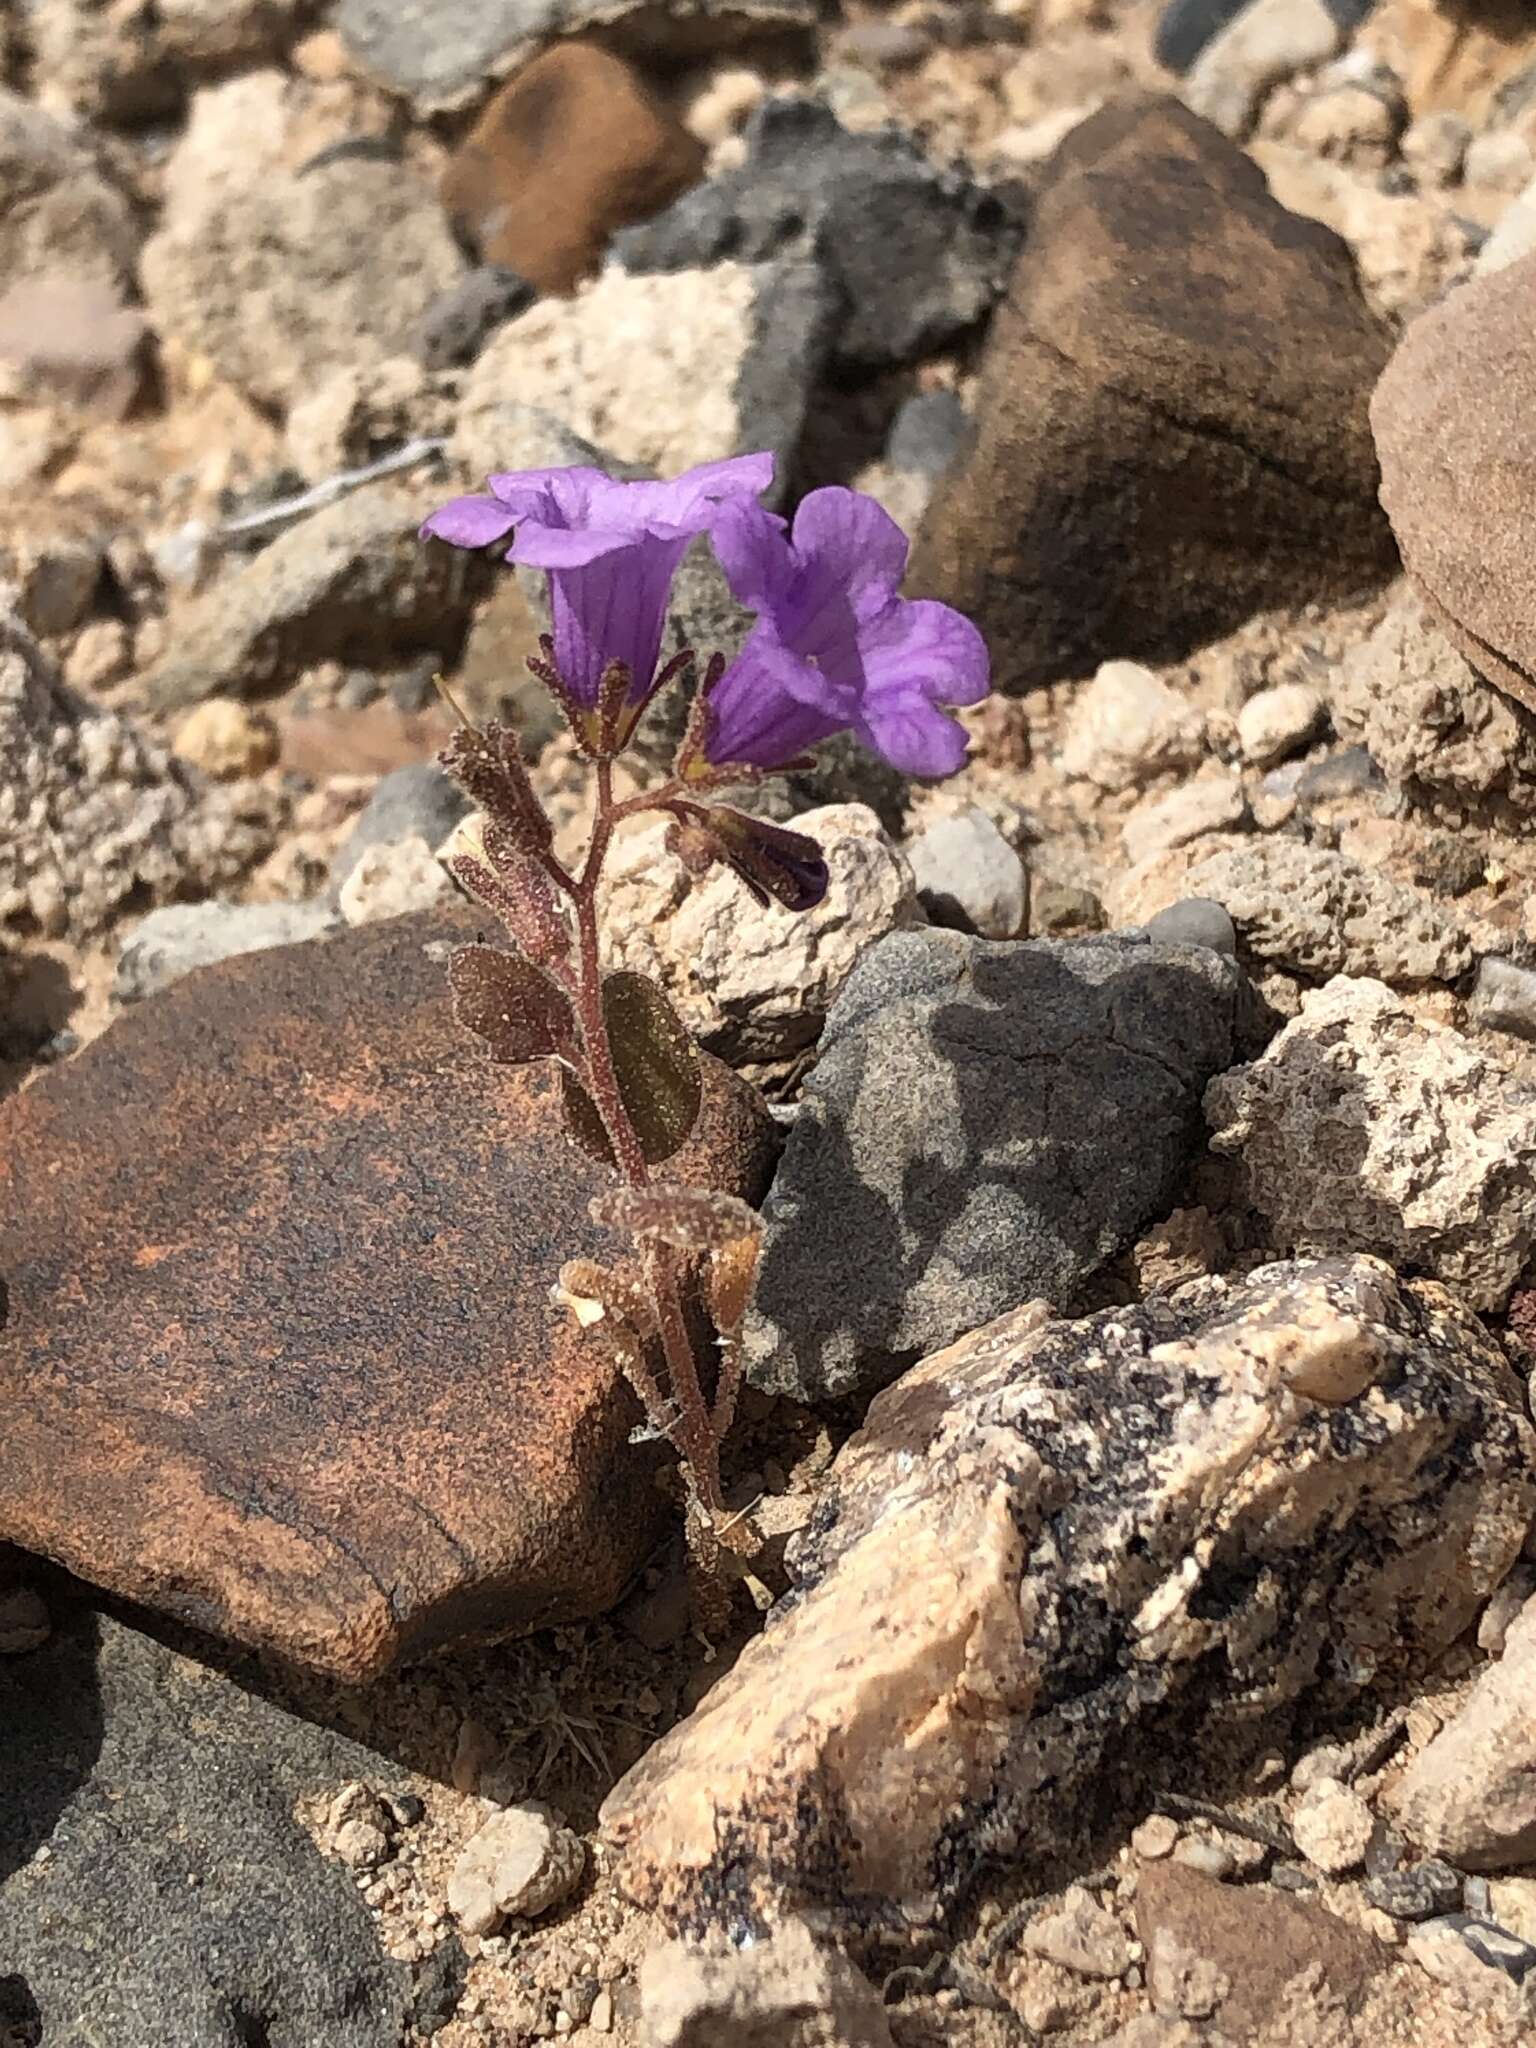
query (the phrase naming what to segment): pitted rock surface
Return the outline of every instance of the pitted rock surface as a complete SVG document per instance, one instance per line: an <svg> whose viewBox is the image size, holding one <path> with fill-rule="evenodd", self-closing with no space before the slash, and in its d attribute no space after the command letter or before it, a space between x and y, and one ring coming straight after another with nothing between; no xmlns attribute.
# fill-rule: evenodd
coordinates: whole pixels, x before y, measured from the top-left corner
<svg viewBox="0 0 1536 2048"><path fill-rule="evenodd" d="M913 557L911 594L941 597L977 618L997 651L999 685L1010 690L1086 674L1110 657L1173 660L1267 606L1345 595L1390 573L1393 544L1380 508L1366 403L1389 352L1388 334L1363 301L1349 249L1331 230L1278 204L1256 165L1213 127L1171 100L1111 105L1076 128L1060 147L983 360L974 449L945 479L926 516Z"/></svg>
<svg viewBox="0 0 1536 2048"><path fill-rule="evenodd" d="M1361 1258L1262 1269L1235 1286L1219 1280L1079 1321L1052 1321L1031 1303L929 1358L880 1397L836 1461L812 1525L791 1549L793 1588L728 1676L620 1782L603 1809L627 1891L691 1933L816 1906L847 1922L894 1909L911 1925L958 1899L983 1857L1003 1857L1023 1873L1082 1852L1097 1827L1154 1803L1159 1783L1190 1792L1213 1765L1262 1747L1282 1709L1360 1710L1367 1687L1400 1685L1450 1646L1518 1555L1536 1505L1536 1445L1520 1384L1475 1317L1437 1285L1404 1286L1377 1260Z"/></svg>
<svg viewBox="0 0 1536 2048"><path fill-rule="evenodd" d="M0 1394L9 1448L0 1479L0 1537L61 1560L81 1576L207 1629L355 1680L445 1644L512 1633L602 1609L621 1592L657 1525L653 1454L628 1446L638 1406L547 1299L563 1260L622 1249L586 1212L607 1177L567 1143L550 1074L493 1067L449 1017L443 945L486 927L466 911L421 914L219 964L126 1014L93 1046L0 1110ZM771 1123L756 1093L709 1061L704 1114L672 1174L758 1197L772 1156Z"/></svg>

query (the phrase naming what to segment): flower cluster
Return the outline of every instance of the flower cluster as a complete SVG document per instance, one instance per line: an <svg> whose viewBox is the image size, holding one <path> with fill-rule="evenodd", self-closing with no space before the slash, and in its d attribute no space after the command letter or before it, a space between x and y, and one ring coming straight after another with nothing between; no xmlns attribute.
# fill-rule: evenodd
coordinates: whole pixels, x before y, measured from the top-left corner
<svg viewBox="0 0 1536 2048"><path fill-rule="evenodd" d="M455 499L427 520L422 533L473 549L510 539L505 558L547 572L553 631L538 669L563 702L579 741L598 759L621 752L655 692L693 656L659 666L671 582L691 541L706 534L736 598L756 615L756 624L736 660L711 662L677 766L677 795L667 804L681 826L680 851L730 859L750 884L798 905L805 899L806 880L771 876L790 849L761 827L690 802L688 795L790 765L836 733L849 732L904 773L926 778L949 774L963 762L967 737L949 709L978 702L989 688L989 662L980 632L953 608L899 596L909 545L900 528L870 497L837 486L814 491L801 502L791 525L759 504L774 475L771 455L753 454L701 466L672 481L621 482L582 466L490 476L486 494Z"/></svg>

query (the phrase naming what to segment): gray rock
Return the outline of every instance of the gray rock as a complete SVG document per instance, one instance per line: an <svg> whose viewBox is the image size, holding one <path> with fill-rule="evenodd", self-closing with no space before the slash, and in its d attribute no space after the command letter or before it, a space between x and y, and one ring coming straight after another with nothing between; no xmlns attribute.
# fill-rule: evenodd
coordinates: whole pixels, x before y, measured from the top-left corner
<svg viewBox="0 0 1536 2048"><path fill-rule="evenodd" d="M409 1972L384 1956L351 1872L324 1858L294 1817L294 1802L352 1777L396 1776L395 1766L109 1618L80 1612L38 1652L0 1662L0 1724L5 1730L5 1799L0 1802L0 1943L1 1985L24 1986L50 2048L234 2048L257 2041L286 2048L396 2048L409 2004Z"/></svg>
<svg viewBox="0 0 1536 2048"><path fill-rule="evenodd" d="M1367 1901L1398 1920L1412 1922L1426 1921L1449 1912L1459 1904L1462 1893L1462 1875L1440 1859L1432 1858L1413 1866L1369 1878L1362 1887Z"/></svg>
<svg viewBox="0 0 1536 2048"><path fill-rule="evenodd" d="M399 667L411 653L429 650L451 659L462 639L473 604L487 587L494 568L487 556L419 541L419 523L446 495L441 487L404 491L381 482L367 486L288 529L250 560L229 571L181 613L172 650L143 680L144 697L157 710L179 709L214 695L245 696L295 679L302 670L328 658L356 665Z"/></svg>
<svg viewBox="0 0 1536 2048"><path fill-rule="evenodd" d="M482 95L489 80L503 77L544 44L559 37L600 28L620 44L651 47L676 57L727 45L747 35L813 29L818 15L817 0L339 0L333 20L354 58L378 83L410 100L420 114L461 108Z"/></svg>
<svg viewBox="0 0 1536 2048"><path fill-rule="evenodd" d="M0 90L0 290L25 279L57 274L114 287L131 285L140 238L127 200L101 175L81 135L21 95Z"/></svg>
<svg viewBox="0 0 1536 2048"><path fill-rule="evenodd" d="M472 808L469 799L434 760L412 763L383 777L332 861L329 879L336 888L344 884L368 848L419 838L435 852Z"/></svg>
<svg viewBox="0 0 1536 2048"><path fill-rule="evenodd" d="M114 994L125 1004L159 993L192 971L235 956L322 937L339 928L341 919L333 903L325 897L294 902L239 904L214 901L190 905L171 905L151 913L130 930L115 969Z"/></svg>
<svg viewBox="0 0 1536 2048"><path fill-rule="evenodd" d="M1145 928L1153 942L1165 945L1204 947L1234 957L1237 951L1236 928L1230 915L1220 903L1207 898L1188 898L1152 916Z"/></svg>
<svg viewBox="0 0 1536 2048"><path fill-rule="evenodd" d="M790 95L765 101L749 123L745 164L689 192L653 221L621 232L613 244L618 261L635 272L678 271L725 260L761 262L783 254L814 255L829 273L844 304L834 354L849 365L879 366L903 363L938 348L979 322L1001 294L1023 227L1005 200L956 171L941 172L897 128L857 135L842 128L824 102Z"/></svg>
<svg viewBox="0 0 1536 2048"><path fill-rule="evenodd" d="M1162 948L1125 938L1002 944L934 930L893 933L864 954L827 1019L821 1054L767 1201L763 1265L745 1337L751 1373L761 1386L812 1400L885 1385L914 1360L1034 1295L1061 1302L1173 1201L1198 1131L1198 1102L1205 1083L1230 1063L1240 977L1233 963L1208 950Z"/></svg>
<svg viewBox="0 0 1536 2048"><path fill-rule="evenodd" d="M1480 963L1469 1007L1471 1019L1481 1026L1527 1040L1536 1040L1536 970L1496 956L1484 958Z"/></svg>
<svg viewBox="0 0 1536 2048"><path fill-rule="evenodd" d="M987 813L972 805L959 813L935 818L906 848L921 900L931 920L996 941L1018 937L1023 932L1027 911L1027 875L1019 855Z"/></svg>
<svg viewBox="0 0 1536 2048"><path fill-rule="evenodd" d="M499 265L482 265L449 287L429 304L411 338L411 350L427 371L435 372L462 366L473 361L492 331L525 310L537 295L534 287L516 272Z"/></svg>
<svg viewBox="0 0 1536 2048"><path fill-rule="evenodd" d="M943 389L916 393L903 402L892 423L886 442L885 461L895 470L937 479L955 464L969 443L973 432L971 418L955 392Z"/></svg>

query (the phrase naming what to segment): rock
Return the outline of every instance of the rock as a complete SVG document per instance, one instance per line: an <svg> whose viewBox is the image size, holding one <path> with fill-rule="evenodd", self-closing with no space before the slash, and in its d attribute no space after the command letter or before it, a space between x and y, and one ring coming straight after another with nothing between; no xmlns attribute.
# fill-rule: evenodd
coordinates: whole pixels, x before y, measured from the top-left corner
<svg viewBox="0 0 1536 2048"><path fill-rule="evenodd" d="M439 1647L546 1626L611 1604L648 1548L659 1507L652 1452L628 1443L639 1413L632 1396L547 1299L562 1260L611 1253L618 1241L588 1220L588 1202L607 1179L565 1140L555 1086L544 1071L494 1067L450 1020L442 952L487 921L447 909L222 963L124 1015L75 1059L0 1105L0 1261L10 1315L0 1338L0 1393L12 1453L0 1482L0 1537L64 1562L79 1576L216 1632L356 1682ZM708 1061L701 1124L668 1171L757 1197L773 1151L772 1123L754 1092Z"/></svg>
<svg viewBox="0 0 1536 2048"><path fill-rule="evenodd" d="M1462 1875L1439 1859L1427 1859L1408 1867L1367 1878L1361 1889L1367 1902L1399 1920L1413 1922L1430 1919L1447 1912L1459 1905L1462 1893Z"/></svg>
<svg viewBox="0 0 1536 2048"><path fill-rule="evenodd" d="M396 1775L396 1765L270 1702L254 1662L229 1677L103 1615L79 1608L44 1649L0 1668L0 1720L7 1730L6 1797L0 1804L0 1953L31 1989L47 2041L109 2042L121 2048L213 2048L266 2036L273 2044L326 2043L328 2048L396 2048L410 2001L410 1970L385 1955L353 1874L318 1850L293 1811L346 1777Z"/></svg>
<svg viewBox="0 0 1536 2048"><path fill-rule="evenodd" d="M1206 951L1164 949L1123 938L997 944L938 930L893 933L864 955L833 1007L764 1213L766 1229L758 1285L744 1336L751 1374L759 1384L801 1400L834 1398L886 1384L914 1360L1033 1294L1062 1302L1173 1201L1194 1140L1199 1090L1230 1062L1239 977L1232 963Z"/></svg>
<svg viewBox="0 0 1536 2048"><path fill-rule="evenodd" d="M44 639L56 639L80 627L90 615L102 577L106 547L100 516L90 505L52 499L22 519L14 519L0 536L0 583L8 586L22 625Z"/></svg>
<svg viewBox="0 0 1536 2048"><path fill-rule="evenodd" d="M612 233L659 211L704 174L705 149L630 64L593 44L558 43L525 67L495 95L451 158L443 179L443 201L456 227L485 260L526 278L537 292L564 293L598 269Z"/></svg>
<svg viewBox="0 0 1536 2048"><path fill-rule="evenodd" d="M1464 1705L1412 1760L1387 1796L1396 1819L1413 1840L1462 1870L1495 1870L1536 1862L1536 1729L1530 1710L1536 1679L1536 1600L1532 1600L1508 1632L1503 1652L1481 1675Z"/></svg>
<svg viewBox="0 0 1536 2048"><path fill-rule="evenodd" d="M441 848L472 807L468 798L435 760L412 763L383 777L331 863L331 882L342 886L369 848L392 846L417 837L434 852Z"/></svg>
<svg viewBox="0 0 1536 2048"><path fill-rule="evenodd" d="M104 8L98 0L28 0L28 37L33 53L33 86L51 103L68 105L79 117L133 127L175 116L194 81L233 66L249 67L278 58L300 30L307 0L177 0L165 7L141 0Z"/></svg>
<svg viewBox="0 0 1536 2048"><path fill-rule="evenodd" d="M1463 928L1435 900L1340 852L1278 835L1196 842L1170 862L1152 861L1117 878L1109 898L1116 917L1141 922L1171 903L1194 895L1215 900L1228 909L1247 953L1295 972L1318 977L1340 974L1372 976L1403 986L1454 981L1471 966L1471 947Z"/></svg>
<svg viewBox="0 0 1536 2048"><path fill-rule="evenodd" d="M1154 53L1159 63L1169 70L1179 74L1187 72L1212 39L1224 30L1249 5L1249 0L1167 0L1159 16L1154 42Z"/></svg>
<svg viewBox="0 0 1536 2048"><path fill-rule="evenodd" d="M1211 772L1202 773L1163 796L1148 796L1127 815L1122 828L1122 843L1127 857L1134 865L1209 834L1241 829L1249 820L1248 803L1240 780L1229 772L1218 768Z"/></svg>
<svg viewBox="0 0 1536 2048"><path fill-rule="evenodd" d="M769 1939L741 1947L706 1947L676 1940L652 1950L641 1962L638 1983L643 2048L717 2048L726 2040L735 2048L892 2048L892 2038L879 1995L850 1961L837 1950L819 1946L801 1920L791 1918L771 1928Z"/></svg>
<svg viewBox="0 0 1536 2048"><path fill-rule="evenodd" d="M579 1884L585 1868L585 1846L545 1805L524 1804L500 1809L481 1825L460 1855L448 1880L448 1907L466 1934L482 1935L494 1932L507 1917L533 1919L563 1901Z"/></svg>
<svg viewBox="0 0 1536 2048"><path fill-rule="evenodd" d="M24 280L11 286L0 298L0 381L10 398L26 403L65 403L111 419L121 418L137 397L143 378L142 347L146 329L142 313L124 305L115 287L100 280L82 280L66 274Z"/></svg>
<svg viewBox="0 0 1536 2048"><path fill-rule="evenodd" d="M952 390L940 389L917 392L903 401L892 421L884 450L886 463L896 471L936 481L962 457L970 442L972 423L961 401Z"/></svg>
<svg viewBox="0 0 1536 2048"><path fill-rule="evenodd" d="M1441 188L1454 185L1461 177L1472 134L1470 124L1459 114L1443 111L1424 115L1410 123L1400 139L1400 153L1403 160L1424 187Z"/></svg>
<svg viewBox="0 0 1536 2048"><path fill-rule="evenodd" d="M1263 689L1247 700L1237 717L1237 737L1245 758L1256 765L1267 766L1306 746L1314 736L1325 712L1320 693L1310 684L1291 681Z"/></svg>
<svg viewBox="0 0 1536 2048"><path fill-rule="evenodd" d="M1477 671L1531 713L1536 713L1536 633L1528 612L1526 574L1536 536L1532 512L1532 471L1521 429L1536 393L1536 253L1467 285L1421 316L1405 334L1372 399L1371 420L1382 465L1382 496L1406 565L1451 639Z"/></svg>
<svg viewBox="0 0 1536 2048"><path fill-rule="evenodd" d="M1474 269L1479 277L1507 269L1516 262L1536 251L1536 177L1532 177L1510 206L1505 208L1478 254Z"/></svg>
<svg viewBox="0 0 1536 2048"><path fill-rule="evenodd" d="M1397 93L1372 82L1345 81L1314 94L1303 107L1292 129L1296 145L1322 158L1342 161L1362 170L1380 174L1394 162L1406 119L1406 108Z"/></svg>
<svg viewBox="0 0 1536 2048"><path fill-rule="evenodd" d="M1131 788L1166 771L1198 762L1204 750L1205 720L1147 669L1132 661L1107 661L1073 702L1061 743L1060 760L1064 773L1086 779L1111 792Z"/></svg>
<svg viewBox="0 0 1536 2048"><path fill-rule="evenodd" d="M1340 736L1363 742L1388 779L1419 807L1451 823L1485 811L1526 814L1536 809L1536 715L1487 687L1414 594L1404 591L1395 599L1376 628L1347 652L1333 675L1329 707Z"/></svg>
<svg viewBox="0 0 1536 2048"><path fill-rule="evenodd" d="M1477 977L1468 1007L1470 1019L1482 1028L1498 1031L1530 1041L1536 1041L1536 971L1497 957L1487 957L1479 962Z"/></svg>
<svg viewBox="0 0 1536 2048"><path fill-rule="evenodd" d="M1460 1912L1412 1929L1407 1945L1410 1955L1432 1978L1455 1989L1460 2001L1474 2012L1494 2014L1516 2028L1515 2039L1525 2038L1536 2023L1536 1949L1494 1924Z"/></svg>
<svg viewBox="0 0 1536 2048"><path fill-rule="evenodd" d="M1536 1946L1536 1877L1495 1878L1490 1886L1490 1908L1499 1922L1518 1938Z"/></svg>
<svg viewBox="0 0 1536 2048"><path fill-rule="evenodd" d="M99 171L85 138L24 97L0 89L0 289L50 277L120 291L132 284L140 239L128 201Z"/></svg>
<svg viewBox="0 0 1536 2048"><path fill-rule="evenodd" d="M974 806L935 818L905 847L923 909L932 921L995 940L1016 938L1024 931L1027 909L1027 876L1020 856L986 812Z"/></svg>
<svg viewBox="0 0 1536 2048"><path fill-rule="evenodd" d="M1265 97L1274 87L1302 70L1322 64L1337 51L1342 40L1341 27L1322 0L1250 0L1223 30L1207 43L1191 69L1183 91L1190 107L1227 135L1240 140L1250 131Z"/></svg>
<svg viewBox="0 0 1536 2048"><path fill-rule="evenodd" d="M1031 1303L926 1360L874 1403L861 1430L838 1453L812 1525L790 1547L793 1592L691 1717L662 1738L612 1791L601 1814L625 1891L672 1922L740 1929L809 1900L835 1924L859 1921L861 1898L921 1925L964 1891L978 1862L1005 1857L1021 1886L1079 1857L1097 1816L1147 1804L1165 1782L1187 1793L1232 1768L1280 1706L1360 1713L1364 1687L1395 1688L1446 1650L1517 1553L1536 1500L1535 1444L1519 1384L1475 1318L1441 1289L1407 1287L1376 1261L1281 1267L1067 1323ZM1298 1390L1312 1384L1353 1392L1322 1407Z"/></svg>
<svg viewBox="0 0 1536 2048"><path fill-rule="evenodd" d="M414 837L399 842L367 848L352 867L337 896L337 907L345 921L355 926L429 909L454 894L454 885L430 845L422 838Z"/></svg>
<svg viewBox="0 0 1536 2048"><path fill-rule="evenodd" d="M834 805L796 815L793 828L819 842L829 867L830 884L822 903L805 914L752 903L732 871L719 866L700 882L691 882L679 859L664 850L665 824L648 822L616 842L604 879L606 945L611 962L659 978L702 1043L733 1064L783 1059L813 1046L830 1009L865 950L894 930L923 922L910 866L867 805Z"/></svg>
<svg viewBox="0 0 1536 2048"><path fill-rule="evenodd" d="M230 698L212 697L201 704L179 723L172 748L177 757L217 780L231 780L260 773L276 760L279 749L278 732L271 718Z"/></svg>
<svg viewBox="0 0 1536 2048"><path fill-rule="evenodd" d="M324 377L312 391L294 400L286 425L283 447L300 477L309 482L327 481L341 471L361 467L421 436L442 437L452 425L454 408L441 380L429 379L417 362L406 356L392 356L380 363L336 369Z"/></svg>
<svg viewBox="0 0 1536 2048"><path fill-rule="evenodd" d="M1149 919L1146 926L1147 935L1158 945L1177 947L1184 946L1204 947L1235 958L1237 949L1236 929L1230 916L1223 906L1208 899L1195 898L1176 903Z"/></svg>
<svg viewBox="0 0 1536 2048"><path fill-rule="evenodd" d="M1070 1885L1058 1904L1029 1921L1022 1937L1022 1946L1031 1953L1087 1978L1118 1979L1129 1967L1132 1959L1129 1945L1119 1919L1096 1902L1084 1886Z"/></svg>
<svg viewBox="0 0 1536 2048"><path fill-rule="evenodd" d="M670 474L747 449L769 448L779 457L782 486L802 428L811 390L824 357L830 312L818 274L805 264L749 264L729 262L701 274L632 276L611 267L570 301L542 301L495 333L467 374L453 451L469 467L483 472L508 466L496 450L512 392L519 410L542 409L578 437L650 472Z"/></svg>
<svg viewBox="0 0 1536 2048"><path fill-rule="evenodd" d="M473 605L495 573L489 558L419 540L419 522L443 500L443 489L403 491L388 482L365 486L293 526L182 609L170 651L142 680L143 695L155 710L181 709L215 695L246 696L288 682L323 659L396 666L411 653L432 650L451 660L461 640Z"/></svg>
<svg viewBox="0 0 1536 2048"><path fill-rule="evenodd" d="M1332 1878L1341 1876L1363 1864L1375 1830L1374 1816L1363 1798L1349 1786L1325 1777L1309 1786L1292 1816L1291 1828L1297 1847L1311 1864Z"/></svg>
<svg viewBox="0 0 1536 2048"><path fill-rule="evenodd" d="M1143 1869L1137 1882L1137 1928L1147 1952L1148 1988L1155 2011L1170 2016L1213 2021L1220 2038L1241 2041L1257 2037L1284 2010L1288 1989L1307 1977L1334 2010L1358 2012L1374 1978L1391 1959L1385 1946L1320 1906L1264 1886L1229 1887L1170 1861Z"/></svg>
<svg viewBox="0 0 1536 2048"><path fill-rule="evenodd" d="M1162 1860L1172 1854L1179 1841L1180 1831L1178 1823L1165 1815L1151 1814L1132 1831L1130 1840L1133 1853L1141 1862Z"/></svg>
<svg viewBox="0 0 1536 2048"><path fill-rule="evenodd" d="M1256 1062L1216 1078L1205 1096L1213 1149L1239 1160L1247 1201L1266 1219L1274 1245L1316 1252L1367 1251L1453 1286L1477 1309L1496 1311L1504 1306L1536 1241L1536 1094L1460 1033L1444 1025L1420 1020L1382 983L1340 976L1302 999L1301 1011Z"/></svg>
<svg viewBox="0 0 1536 2048"><path fill-rule="evenodd" d="M663 53L675 63L688 53L703 54L749 37L811 31L817 20L816 0L402 0L340 0L333 18L353 60L383 87L411 101L419 115L460 109L480 96L487 80L504 77L554 38L594 29L627 48Z"/></svg>
<svg viewBox="0 0 1536 2048"><path fill-rule="evenodd" d="M432 195L397 163L351 155L293 173L274 170L216 197L193 218L175 216L144 246L140 278L155 331L211 361L218 374L279 416L333 368L367 367L404 352L426 311L467 267Z"/></svg>
<svg viewBox="0 0 1536 2048"><path fill-rule="evenodd" d="M0 927L17 924L54 936L93 937L107 927L125 904L141 898L157 901L228 883L271 850L281 815L281 802L262 793L194 790L166 751L118 715L96 712L61 687L26 630L0 610Z"/></svg>
<svg viewBox="0 0 1536 2048"><path fill-rule="evenodd" d="M194 970L247 954L326 937L341 923L335 905L323 898L303 901L241 904L214 900L195 904L171 904L153 912L130 927L117 962L113 987L119 1002L132 1003L163 992Z"/></svg>
<svg viewBox="0 0 1536 2048"><path fill-rule="evenodd" d="M410 339L411 352L429 373L467 365L475 360L486 341L498 328L527 310L537 295L534 286L514 271L496 264L480 265L437 296L422 315Z"/></svg>
<svg viewBox="0 0 1536 2048"><path fill-rule="evenodd" d="M394 1822L388 1807L366 1782L353 1779L339 1792L326 1813L321 1840L326 1849L353 1870L372 1870L386 1860L392 1851Z"/></svg>
<svg viewBox="0 0 1536 2048"><path fill-rule="evenodd" d="M782 96L765 100L747 125L745 162L686 195L652 223L620 233L614 244L620 261L633 272L678 272L731 261L814 260L823 266L840 313L832 345L839 363L866 368L887 367L932 354L985 318L1002 289L1023 228L1005 201L958 170L940 171L896 127L851 134L823 102L810 97Z"/></svg>
<svg viewBox="0 0 1536 2048"><path fill-rule="evenodd" d="M1112 105L1074 130L1051 161L1031 232L983 354L973 452L941 485L918 536L909 587L954 603L981 623L997 654L997 678L1007 690L1085 674L1111 656L1170 661L1231 630L1257 609L1355 592L1388 572L1393 550L1378 504L1366 399L1387 355L1387 333L1363 302L1348 248L1331 232L1278 206L1253 163L1207 124L1170 100Z"/></svg>

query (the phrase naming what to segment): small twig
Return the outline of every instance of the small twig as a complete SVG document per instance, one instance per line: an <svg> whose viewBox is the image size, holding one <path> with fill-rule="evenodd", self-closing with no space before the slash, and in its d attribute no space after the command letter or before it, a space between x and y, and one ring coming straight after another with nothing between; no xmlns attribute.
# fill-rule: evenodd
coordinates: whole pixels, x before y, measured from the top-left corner
<svg viewBox="0 0 1536 2048"><path fill-rule="evenodd" d="M230 519L214 530L212 537L216 543L225 543L289 524L342 498L363 485L414 466L443 451L448 445L445 437L416 438L368 465L334 474L304 492Z"/></svg>

